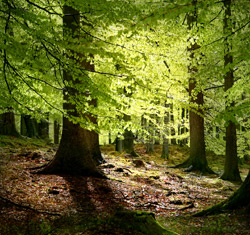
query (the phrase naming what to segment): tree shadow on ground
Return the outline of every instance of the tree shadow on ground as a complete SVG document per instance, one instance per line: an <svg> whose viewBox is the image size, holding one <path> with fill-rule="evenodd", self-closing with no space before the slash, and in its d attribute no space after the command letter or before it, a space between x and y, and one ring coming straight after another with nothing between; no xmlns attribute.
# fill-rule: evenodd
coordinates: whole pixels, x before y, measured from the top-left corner
<svg viewBox="0 0 250 235"><path fill-rule="evenodd" d="M120 195L113 189L109 183L109 180L90 177L78 176L63 176L68 185L70 194L72 198L72 202L75 212L92 215L97 215L102 213L106 213L111 214L121 207L121 192Z"/></svg>

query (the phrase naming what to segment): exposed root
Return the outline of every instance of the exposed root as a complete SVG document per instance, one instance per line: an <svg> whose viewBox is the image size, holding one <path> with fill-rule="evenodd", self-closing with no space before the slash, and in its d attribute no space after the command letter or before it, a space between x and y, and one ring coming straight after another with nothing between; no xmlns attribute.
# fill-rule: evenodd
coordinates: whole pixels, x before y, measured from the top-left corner
<svg viewBox="0 0 250 235"><path fill-rule="evenodd" d="M204 174L217 174L206 164L205 164L198 162L192 161L191 159L187 159L187 160L180 164L170 167L171 168L185 168L185 170L183 171L188 172L199 171Z"/></svg>

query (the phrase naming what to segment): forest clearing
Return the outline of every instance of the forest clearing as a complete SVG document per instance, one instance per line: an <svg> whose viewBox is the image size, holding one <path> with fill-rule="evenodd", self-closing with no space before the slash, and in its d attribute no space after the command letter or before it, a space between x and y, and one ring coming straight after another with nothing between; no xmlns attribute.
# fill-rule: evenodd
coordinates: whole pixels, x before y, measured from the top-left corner
<svg viewBox="0 0 250 235"><path fill-rule="evenodd" d="M151 155L145 153L145 146L141 144L136 145L136 152L141 156L137 159L125 153L121 154L115 151L112 144L101 148L107 162L99 166L109 179L100 179L92 177L62 175L50 175L32 174L31 168L44 164L52 158L58 146L52 145L47 145L43 142L38 140L23 140L2 136L0 140L1 163L0 218L0 234L117 234L151 234L141 232L132 227L119 227L118 223L114 224L110 218L120 208L131 210L153 212L160 223L178 234L250 234L250 216L237 211L213 216L191 217L194 213L223 200L229 196L239 187L239 183L233 183L219 179L219 175L201 175L200 172L188 173L181 170L168 167L182 161L188 156L188 147L181 147L174 145L170 147L170 160L160 158L160 146L156 148L155 154ZM217 156L211 153L208 156L208 161L212 168L220 175L223 170L223 156ZM245 178L250 167L249 162L245 162L240 168L241 176Z"/></svg>

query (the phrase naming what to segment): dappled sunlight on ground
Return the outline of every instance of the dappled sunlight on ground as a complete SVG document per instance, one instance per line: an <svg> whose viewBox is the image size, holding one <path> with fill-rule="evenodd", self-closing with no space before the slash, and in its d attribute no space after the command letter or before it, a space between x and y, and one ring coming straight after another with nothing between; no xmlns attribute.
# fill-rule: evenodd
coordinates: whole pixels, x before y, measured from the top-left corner
<svg viewBox="0 0 250 235"><path fill-rule="evenodd" d="M0 189L1 223L10 224L27 228L28 221L34 220L36 221L47 220L51 221L65 217L70 217L79 215L97 217L111 215L120 208L125 208L131 210L153 211L162 223L182 234L183 226L193 234L195 229L199 231L211 231L220 223L227 228L234 227L237 232L240 226L245 229L244 220L240 223L235 216L229 217L220 216L215 219L189 217L191 214L227 198L239 185L220 180L217 175L204 176L197 173L186 173L179 169L169 168L169 165L177 164L187 156L189 149L176 146L170 147L170 160L160 159L160 148L156 147L156 153L152 155L146 154L144 145L138 145L136 150L141 157L135 158L127 154L120 154L114 151L113 146L102 147L102 151L107 162L100 167L109 179L100 179L89 177L61 175L44 175L34 174L29 168L36 167L48 162L55 155L56 147L35 147L15 148L5 147L1 148L1 168ZM204 222L209 228L204 229ZM184 223L181 227L177 223Z"/></svg>

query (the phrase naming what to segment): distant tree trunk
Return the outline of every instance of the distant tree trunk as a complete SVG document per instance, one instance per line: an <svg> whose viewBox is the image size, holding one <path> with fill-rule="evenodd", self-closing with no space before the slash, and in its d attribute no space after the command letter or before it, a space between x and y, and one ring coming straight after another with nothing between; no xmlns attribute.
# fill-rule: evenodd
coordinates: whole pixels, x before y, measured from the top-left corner
<svg viewBox="0 0 250 235"><path fill-rule="evenodd" d="M169 140L166 136L170 135L169 134L168 127L167 125L169 124L169 112L168 110L165 114L164 119L164 123L166 134L164 132L163 137L163 142L162 149L161 158L168 159L169 159ZM165 107L167 108L169 107L169 103L168 105L166 101L165 103Z"/></svg>
<svg viewBox="0 0 250 235"><path fill-rule="evenodd" d="M161 137L159 129L158 129L156 125L155 131L153 130L155 136L154 140L154 144L156 145L160 145L160 141ZM158 118L156 114L155 116L156 122L159 123L160 121L159 116Z"/></svg>
<svg viewBox="0 0 250 235"><path fill-rule="evenodd" d="M183 107L181 110L181 124L178 129L178 135L182 135L186 133L187 132L187 128L185 127L186 115L186 111ZM187 144L187 138L183 138L179 140L179 145L182 147Z"/></svg>
<svg viewBox="0 0 250 235"><path fill-rule="evenodd" d="M204 173L213 173L211 169L208 166L205 150L204 125L203 109L202 108L204 104L203 95L202 91L197 91L197 81L194 75L198 72L198 68L196 66L192 65L192 61L195 61L195 50L199 48L199 46L195 40L188 49L190 52L190 59L191 63L188 69L191 76L189 83L189 90L190 104L196 106L191 108L189 117L190 133L190 155L188 159L183 163L175 167L182 167L187 168L187 171L194 171L198 170ZM187 21L189 30L191 30L193 26L197 23L197 11L196 6L197 2L196 0L191 2L195 8L194 13L187 15ZM197 92L197 95L192 94Z"/></svg>
<svg viewBox="0 0 250 235"><path fill-rule="evenodd" d="M151 154L155 152L154 147L154 143L152 138L151 137L146 145L146 153Z"/></svg>
<svg viewBox="0 0 250 235"><path fill-rule="evenodd" d="M168 159L169 159L169 139L164 136L163 141L162 147L161 158Z"/></svg>
<svg viewBox="0 0 250 235"><path fill-rule="evenodd" d="M124 138L123 143L124 151L135 157L138 157L138 154L135 152L134 147L134 135L132 131L127 129L126 129L123 134ZM128 115L125 115L124 118L125 121L130 121L131 119L132 118Z"/></svg>
<svg viewBox="0 0 250 235"><path fill-rule="evenodd" d="M228 199L221 202L216 205L197 213L193 216L198 216L211 215L215 214L228 212L232 210L241 209L245 209L245 210L249 215L250 211L250 170L245 180L238 190L235 191Z"/></svg>
<svg viewBox="0 0 250 235"><path fill-rule="evenodd" d="M80 124L75 124L66 117L63 117L63 128L62 135L58 150L54 158L40 173L65 173L89 176L104 177L97 168L94 160L100 153L98 136L95 132L87 130L81 127ZM64 14L63 19L65 34L70 33L73 37L77 37L80 21L80 14L78 10L76 10L69 6L65 5L63 8L63 12ZM64 99L65 101L63 105L64 110L66 110L69 115L73 117L77 117L88 116L91 122L96 122L95 118L88 114L82 114L77 112L75 105L69 102L69 96L75 96L78 92L72 88L67 88L68 93L64 92ZM73 79L73 75L64 67L63 75L64 81L71 82L75 85L82 83L77 79ZM90 63L85 61L80 63L84 65L86 70L93 69ZM75 58L70 58L75 60Z"/></svg>
<svg viewBox="0 0 250 235"><path fill-rule="evenodd" d="M150 136L148 137L146 145L146 153L151 154L155 152L154 149L154 136L153 138L154 132L153 128L153 124L149 119L147 128Z"/></svg>
<svg viewBox="0 0 250 235"><path fill-rule="evenodd" d="M38 125L36 120L29 115L21 115L21 135L23 135L31 138L38 137Z"/></svg>
<svg viewBox="0 0 250 235"><path fill-rule="evenodd" d="M172 136L174 137L176 134L174 126L175 119L174 117L174 113L173 115L174 109L173 104L170 104L170 110L171 108L170 116L170 120L173 124L173 128L172 126L170 130L171 136ZM176 138L172 138L171 137L170 142L171 144L176 145L177 143Z"/></svg>
<svg viewBox="0 0 250 235"><path fill-rule="evenodd" d="M15 116L12 108L9 108L9 111L2 114L0 114L0 134L2 135L6 135L18 137L20 136L16 129L15 120Z"/></svg>
<svg viewBox="0 0 250 235"><path fill-rule="evenodd" d="M60 129L60 123L59 125L58 121L55 120L54 123L54 142L55 144L59 144Z"/></svg>
<svg viewBox="0 0 250 235"><path fill-rule="evenodd" d="M39 138L43 139L47 139L48 141L49 137L49 113L45 116L47 116L46 119L41 119L39 123L38 121L38 134Z"/></svg>
<svg viewBox="0 0 250 235"><path fill-rule="evenodd" d="M115 149L117 152L122 153L124 150L123 139L122 139L118 137L117 137L115 141Z"/></svg>
<svg viewBox="0 0 250 235"><path fill-rule="evenodd" d="M109 132L108 136L109 140L108 138L108 143L109 145L112 144L112 135L110 131Z"/></svg>
<svg viewBox="0 0 250 235"><path fill-rule="evenodd" d="M236 124L229 120L228 124L226 127L226 156L224 168L224 172L221 177L221 179L232 181L241 181L241 179L238 167L237 147ZM232 33L231 10L231 0L224 0L225 13L224 20L224 30L225 34ZM225 67L233 63L233 57L231 53L232 44L228 38L225 41L225 48L224 63ZM229 68L231 69L226 73L224 80L224 86L225 92L232 87L234 83L233 68ZM230 108L234 107L234 101L228 105L226 103L226 111L230 112Z"/></svg>

